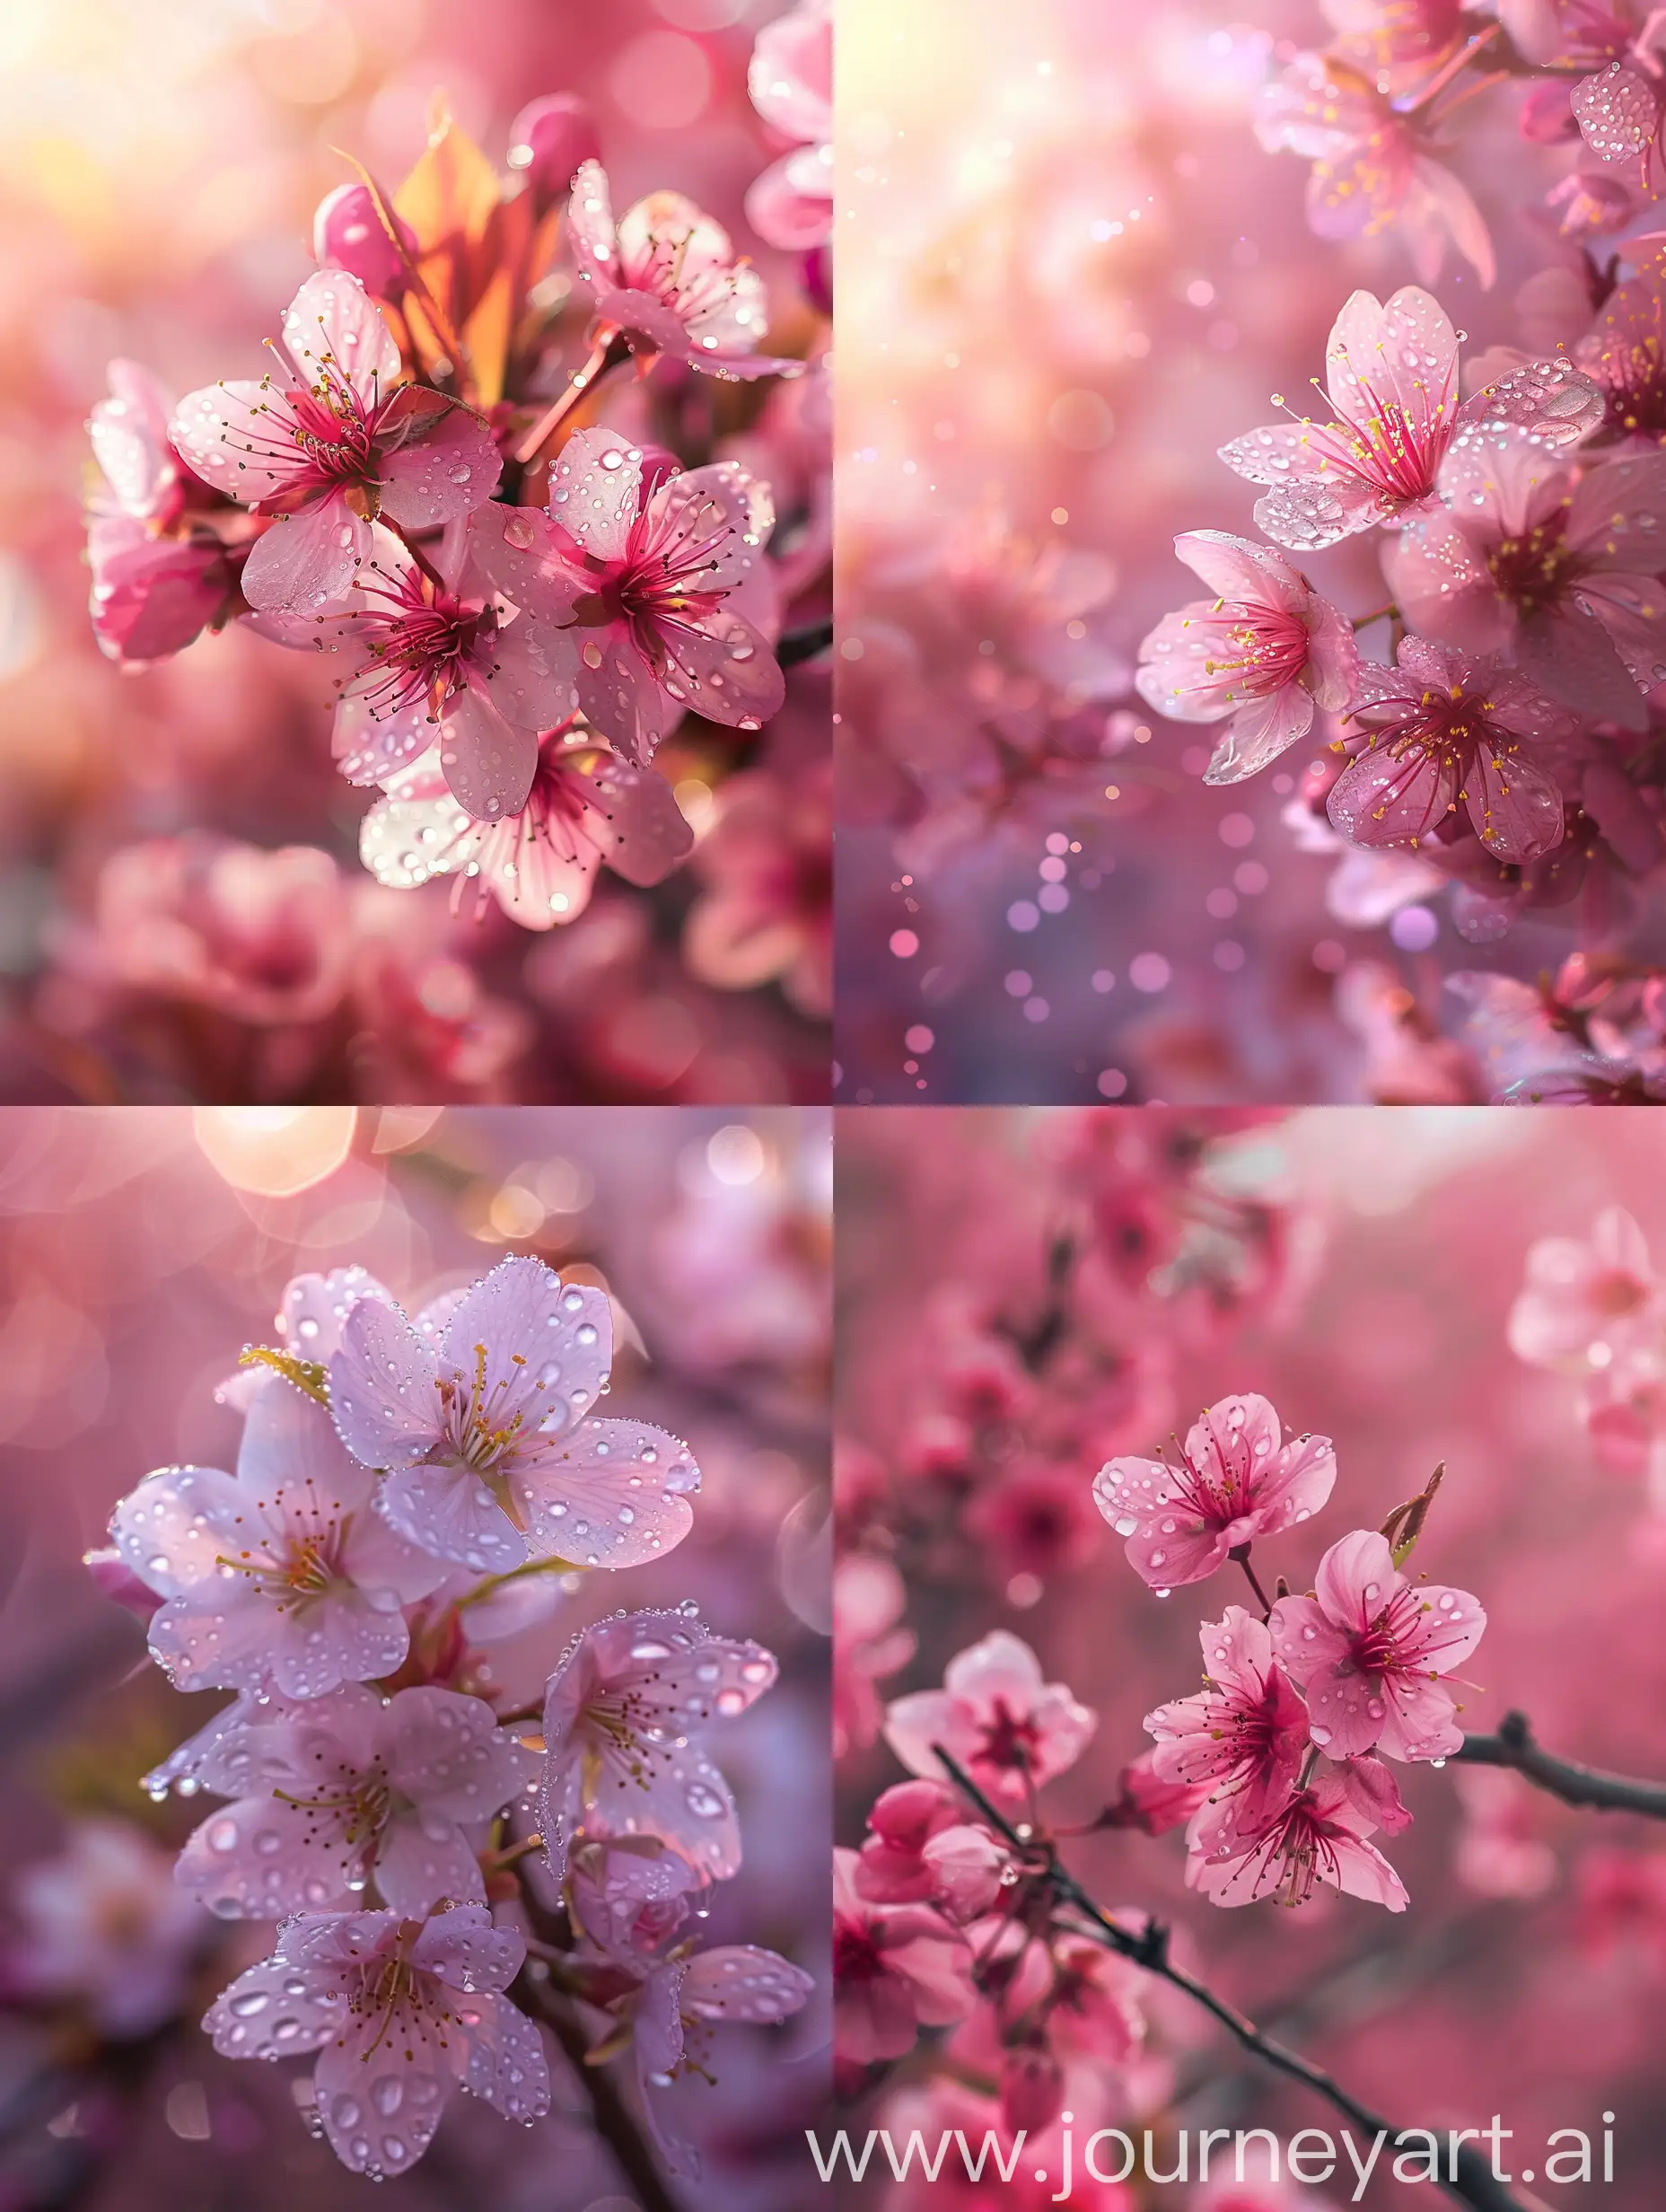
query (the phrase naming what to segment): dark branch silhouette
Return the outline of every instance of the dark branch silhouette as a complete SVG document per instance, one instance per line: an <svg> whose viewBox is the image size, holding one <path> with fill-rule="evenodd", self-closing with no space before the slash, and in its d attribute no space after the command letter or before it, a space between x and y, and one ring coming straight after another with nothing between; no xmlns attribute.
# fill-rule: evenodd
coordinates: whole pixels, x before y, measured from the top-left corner
<svg viewBox="0 0 1666 2212"><path fill-rule="evenodd" d="M1168 1953L1168 1927L1151 1919L1136 1933L1117 1924L1047 1849L1046 1861L1035 1868L1036 1878L1048 1883L1057 1900L1083 1916L1089 1925L1082 1932L1180 1990L1208 2013L1243 2047L1272 2067L1303 2085L1342 2113L1366 2141L1381 2135L1392 2142L1402 2131L1351 2094L1334 2077L1294 2050L1271 2038L1200 1981L1174 1964ZM1489 2161L1466 2144L1458 2146L1450 2178L1442 2176L1441 2185L1451 2198L1478 2212L1529 2212L1529 2208L1494 2175ZM1024 1859L1035 1865L1038 1843L1020 1833L975 1785L946 1750L934 1743L932 1750L945 1771L986 1821Z"/></svg>
<svg viewBox="0 0 1666 2212"><path fill-rule="evenodd" d="M1513 1710L1504 1715L1495 1734L1470 1734L1452 1757L1458 1761L1511 1769L1573 1806L1630 1813L1666 1820L1666 1785L1613 1774L1560 1759L1543 1751L1534 1740L1527 1716Z"/></svg>

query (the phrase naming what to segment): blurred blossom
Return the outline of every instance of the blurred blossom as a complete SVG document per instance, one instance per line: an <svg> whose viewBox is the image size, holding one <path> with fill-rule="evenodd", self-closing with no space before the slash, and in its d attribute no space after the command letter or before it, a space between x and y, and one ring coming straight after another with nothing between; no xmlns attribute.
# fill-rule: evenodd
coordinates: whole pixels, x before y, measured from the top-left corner
<svg viewBox="0 0 1666 2212"><path fill-rule="evenodd" d="M173 1883L171 1857L134 1824L90 1818L73 1826L62 1856L25 1868L13 1892L24 1931L8 1959L9 1974L18 1986L38 1995L83 2004L99 2031L115 2039L147 2035L178 2007L205 1930L202 1907Z"/></svg>

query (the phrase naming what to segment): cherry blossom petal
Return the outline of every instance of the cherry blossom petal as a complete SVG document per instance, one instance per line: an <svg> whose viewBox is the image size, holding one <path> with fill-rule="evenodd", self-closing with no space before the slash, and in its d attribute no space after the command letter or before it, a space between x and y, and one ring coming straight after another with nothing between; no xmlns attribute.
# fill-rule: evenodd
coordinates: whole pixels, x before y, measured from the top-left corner
<svg viewBox="0 0 1666 2212"><path fill-rule="evenodd" d="M548 2111L551 2093L548 2058L537 2025L507 1999L497 1997L469 2008L478 2018L466 2024L469 2056L462 2086L494 2107L508 2120L530 2123Z"/></svg>
<svg viewBox="0 0 1666 2212"><path fill-rule="evenodd" d="M780 710L785 697L785 678L766 640L745 620L723 606L704 614L697 624L662 620L656 633L669 662L664 685L677 705L721 724L750 728L761 726Z"/></svg>
<svg viewBox="0 0 1666 2212"><path fill-rule="evenodd" d="M653 672L631 638L618 628L604 637L592 634L581 643L576 680L580 707L588 724L608 739L630 764L645 768L667 730L680 717L681 707L672 708Z"/></svg>
<svg viewBox="0 0 1666 2212"><path fill-rule="evenodd" d="M1328 795L1327 809L1330 821L1343 835L1365 847L1425 840L1447 822L1454 812L1459 790L1456 766L1443 750L1414 747L1398 759L1387 750L1368 750L1349 764Z"/></svg>
<svg viewBox="0 0 1666 2212"><path fill-rule="evenodd" d="M532 1540L577 1565L611 1569L637 1565L673 1549L688 1532L694 1516L685 1492L698 1488L698 1470L682 1441L653 1425L592 1418L560 1441L556 1453L515 1470L511 1481Z"/></svg>
<svg viewBox="0 0 1666 2212"><path fill-rule="evenodd" d="M440 1439L434 1356L396 1307L368 1297L355 1304L341 1325L339 1346L329 1360L330 1414L345 1445L365 1466L388 1468L408 1467L423 1457Z"/></svg>
<svg viewBox="0 0 1666 2212"><path fill-rule="evenodd" d="M1495 856L1509 863L1527 862L1552 850L1563 838L1564 806L1560 788L1549 772L1519 750L1504 751L1484 742L1469 776L1465 802L1477 837Z"/></svg>
<svg viewBox="0 0 1666 2212"><path fill-rule="evenodd" d="M241 575L243 594L257 610L311 613L341 599L374 549L372 524L351 508L343 495L336 492L297 513L277 515L250 549Z"/></svg>
<svg viewBox="0 0 1666 2212"><path fill-rule="evenodd" d="M225 380L185 396L168 426L170 440L197 476L232 498L250 506L277 495L289 486L303 465L294 417L281 391L267 378Z"/></svg>
<svg viewBox="0 0 1666 2212"><path fill-rule="evenodd" d="M569 225L581 274L592 276L611 276L617 266L617 241L607 176L600 162L592 159L584 162L574 174L569 205Z"/></svg>
<svg viewBox="0 0 1666 2212"><path fill-rule="evenodd" d="M524 1563L529 1555L526 1540L472 1470L452 1464L397 1467L386 1476L377 1493L377 1509L401 1536L443 1560L458 1560L479 1572L505 1573Z"/></svg>
<svg viewBox="0 0 1666 2212"><path fill-rule="evenodd" d="M279 1799L268 1791L217 1809L188 1838L176 1864L176 1879L219 1917L273 1919L291 1912L352 1909L358 1901L347 1880L358 1862L358 1852L346 1837L346 1814L328 1810L319 1813Z"/></svg>
<svg viewBox="0 0 1666 2212"><path fill-rule="evenodd" d="M525 1938L513 1927L495 1927L488 1909L477 1902L431 1918L416 1939L412 1953L413 1963L452 1988L469 1993L504 1990L512 1982L525 1959Z"/></svg>
<svg viewBox="0 0 1666 2212"><path fill-rule="evenodd" d="M159 1470L150 1475L117 1506L110 1521L110 1539L126 1564L151 1589L171 1599L216 1576L219 1555L241 1528L248 1501L232 1477L221 1470L187 1466Z"/></svg>
<svg viewBox="0 0 1666 2212"><path fill-rule="evenodd" d="M564 723L578 707L576 676L580 643L575 634L530 613L522 613L510 627L498 632L494 646L493 662L486 680L493 704L507 721L537 731L549 730Z"/></svg>
<svg viewBox="0 0 1666 2212"><path fill-rule="evenodd" d="M386 1769L394 1787L420 1804L424 1811L460 1823L488 1820L520 1792L523 1780L522 1753L498 1728L491 1708L477 1697L466 1697L432 1686L417 1686L397 1692L386 1712L390 1734Z"/></svg>
<svg viewBox="0 0 1666 2212"><path fill-rule="evenodd" d="M633 524L637 515L642 462L641 452L616 430L589 427L574 433L559 452L550 471L548 509L551 519L570 533L592 557L609 564L623 560L629 549Z"/></svg>
<svg viewBox="0 0 1666 2212"><path fill-rule="evenodd" d="M378 307L358 279L339 269L322 269L305 280L285 312L281 327L284 346L309 387L349 385L369 408L390 397L401 372L399 350Z"/></svg>
<svg viewBox="0 0 1666 2212"><path fill-rule="evenodd" d="M1311 726L1315 709L1312 695L1301 684L1285 685L1265 698L1248 702L1233 714L1208 763L1203 780L1212 786L1232 785L1258 773L1304 736Z"/></svg>
<svg viewBox="0 0 1666 2212"><path fill-rule="evenodd" d="M563 1283L551 1268L530 1256L506 1259L467 1291L448 1320L441 1351L441 1367L469 1385L478 1374L483 1400L492 1407L494 1424L504 1425L520 1414L532 1434L553 1440L566 1435L595 1400L610 1370L612 1353L611 1310L607 1294L592 1286Z"/></svg>
<svg viewBox="0 0 1666 2212"><path fill-rule="evenodd" d="M534 730L507 721L485 686L469 683L452 695L445 707L441 732L441 760L449 787L461 806L474 818L491 821L516 814L525 804L538 766L539 742Z"/></svg>
<svg viewBox="0 0 1666 2212"><path fill-rule="evenodd" d="M405 2001L385 2019L379 2011L350 2023L345 2033L322 2050L314 2076L318 2111L331 2147L350 2172L380 2175L403 2172L419 2158L436 2131L446 2102L469 2060L464 2035L456 2021L444 2022Z"/></svg>
<svg viewBox="0 0 1666 2212"><path fill-rule="evenodd" d="M408 529L424 529L451 522L487 503L499 480L502 464L489 424L470 408L414 388L399 395L379 426L377 465L384 512ZM385 434L408 424L406 435L390 449Z"/></svg>
<svg viewBox="0 0 1666 2212"><path fill-rule="evenodd" d="M485 1900L484 1879L478 1857L455 1823L421 1809L395 1814L380 1838L375 1866L376 1886L384 1902L394 1910L419 1918L445 1900Z"/></svg>
<svg viewBox="0 0 1666 2212"><path fill-rule="evenodd" d="M750 1944L728 1944L695 1953L685 1967L680 1998L682 2009L703 2019L723 2023L768 2023L782 2021L799 2011L814 1989L813 1977L772 1951Z"/></svg>
<svg viewBox="0 0 1666 2212"><path fill-rule="evenodd" d="M366 1470L344 1451L326 1409L286 1382L278 1379L260 1391L249 1408L239 1451L236 1478L246 1492L253 1492L260 1511L312 1534L337 1528L348 1514L368 1502L373 1486Z"/></svg>
<svg viewBox="0 0 1666 2212"><path fill-rule="evenodd" d="M218 2051L227 2058L277 2059L316 2050L336 2032L346 2012L346 1994L327 1994L321 1987L297 1986L294 1968L278 1957L264 1961L236 1978L215 2001L201 2024Z"/></svg>
<svg viewBox="0 0 1666 2212"><path fill-rule="evenodd" d="M332 725L331 751L338 770L346 781L360 787L380 785L430 750L441 734L441 726L425 695L401 704L390 712L377 709L351 684L338 696Z"/></svg>
<svg viewBox="0 0 1666 2212"><path fill-rule="evenodd" d="M627 881L647 888L666 879L692 849L695 836L664 777L611 759L604 759L583 781L588 787L592 816L587 827L591 837L613 870Z"/></svg>

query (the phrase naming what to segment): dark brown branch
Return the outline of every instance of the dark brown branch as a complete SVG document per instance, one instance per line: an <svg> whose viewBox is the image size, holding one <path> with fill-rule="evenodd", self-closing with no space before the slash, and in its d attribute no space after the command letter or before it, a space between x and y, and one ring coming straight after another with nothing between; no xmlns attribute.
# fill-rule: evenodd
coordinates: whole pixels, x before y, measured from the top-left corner
<svg viewBox="0 0 1666 2212"><path fill-rule="evenodd" d="M1381 2135L1392 2141L1400 2131L1351 2094L1329 2075L1295 2051L1266 2035L1249 2019L1170 1960L1167 1927L1152 1919L1137 1935L1118 1925L1054 1857L1040 1873L1058 1899L1086 1918L1088 1934L1120 1955L1184 1992L1223 2026L1242 2048L1327 2101L1370 2140ZM1457 2148L1454 2178L1441 2182L1450 2196L1477 2212L1526 2212L1526 2208L1492 2172L1491 2164L1463 2144ZM941 1744L932 1750L944 1769L986 1821L1018 1853L1034 1859L1035 1847L996 1809Z"/></svg>
<svg viewBox="0 0 1666 2212"><path fill-rule="evenodd" d="M1666 1820L1666 1785L1613 1774L1554 1757L1537 1745L1527 1716L1513 1710L1504 1715L1495 1734L1468 1734L1460 1749L1451 1756L1458 1761L1511 1769L1572 1806L1626 1812Z"/></svg>
<svg viewBox="0 0 1666 2212"><path fill-rule="evenodd" d="M572 2001L525 1967L507 1991L511 2000L530 2017L550 2029L589 2101L596 2133L608 2146L643 2212L680 2212L678 2206L609 2067L586 2064L588 2038Z"/></svg>

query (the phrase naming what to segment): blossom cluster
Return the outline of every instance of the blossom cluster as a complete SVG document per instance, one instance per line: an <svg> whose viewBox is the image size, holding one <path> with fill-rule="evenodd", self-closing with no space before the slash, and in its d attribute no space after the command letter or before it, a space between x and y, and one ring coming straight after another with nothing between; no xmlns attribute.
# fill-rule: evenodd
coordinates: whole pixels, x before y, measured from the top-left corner
<svg viewBox="0 0 1666 2212"><path fill-rule="evenodd" d="M1253 1598L1200 1625L1204 1688L1161 1705L1144 1717L1153 1747L1123 1767L1117 1798L1093 1825L1155 1834L1185 1828L1187 1885L1218 1907L1268 1898L1300 1907L1321 1884L1400 1912L1408 1895L1377 1842L1410 1823L1392 1770L1397 1764L1444 1761L1464 1742L1449 1678L1477 1647L1486 1617L1470 1593L1406 1575L1440 1479L1393 1514L1381 1530L1352 1530L1324 1550L1311 1591L1265 1593L1252 1558L1257 1543L1294 1533L1328 1505L1337 1474L1329 1438L1286 1435L1271 1404L1250 1392L1207 1408L1169 1461L1118 1454L1092 1479L1092 1498L1143 1582L1162 1598L1238 1565ZM912 2049L920 2028L952 2027L949 2055L998 2078L1004 2126L1044 2130L1063 2110L1074 2062L1125 2067L1144 2032L1141 1969L1056 1908L1051 1868L1064 1831L1048 1823L1039 1793L1078 1761L1099 1720L1062 1682L1048 1682L1033 1650L1000 1628L951 1660L941 1688L903 1694L885 1708L884 1741L916 1779L887 1789L872 1806L862 1848L839 1854L836 1961L841 2063L848 2086Z"/></svg>
<svg viewBox="0 0 1666 2212"><path fill-rule="evenodd" d="M907 1584L995 1584L1018 1606L1034 1605L1054 1575L1092 1560L1106 1534L1078 1471L1171 1418L1179 1347L1230 1343L1249 1312L1285 1297L1302 1277L1308 1248L1305 1222L1277 1189L1238 1174L1233 1138L1252 1132L1256 1119L1091 1112L1059 1116L1027 1156L1025 1204L1014 1207L973 1146L942 1142L959 1220L969 1189L978 1193L978 1233L925 1298L924 1339L900 1377L895 1435L863 1435L849 1422L839 1449L840 1554L836 1568L836 1741L841 1750L872 1742L880 1725L877 1683L912 1657L913 1637L900 1623ZM1000 1261L992 1279L976 1271L992 1250Z"/></svg>
<svg viewBox="0 0 1666 2212"><path fill-rule="evenodd" d="M380 2178L415 2164L459 2086L528 2124L549 2107L549 2064L539 2023L566 2006L595 2065L631 2053L648 2118L671 2165L692 2171L695 2153L656 2119L653 2091L702 2066L712 2027L781 2020L800 2008L811 1985L800 1968L750 1944L698 1946L688 1924L742 1864L736 1800L706 1740L770 1688L776 1663L760 1645L713 1633L690 1603L609 1612L570 1640L536 1706L505 1711L486 1650L547 1618L587 1572L617 1573L664 1556L688 1532L699 1470L682 1441L649 1423L600 1414L611 1367L613 1318L607 1292L515 1257L411 1316L362 1268L298 1277L285 1290L274 1347L252 1347L221 1395L244 1420L235 1468L170 1467L151 1474L115 1508L109 1549L88 1559L101 1584L147 1619L151 1655L178 1689L232 1690L232 1700L146 1778L151 1794L220 1798L178 1855L176 1889L224 1919L279 1922L270 1957L239 1975L213 2004L204 2025L224 2056L276 2059L314 2053L315 2122L346 2167Z"/></svg>
<svg viewBox="0 0 1666 2212"><path fill-rule="evenodd" d="M616 210L597 119L576 92L532 99L513 118L503 170L438 106L422 157L397 186L360 167L316 208L308 275L258 351L182 396L137 360L117 358L91 415L86 540L92 634L107 659L147 681L108 693L110 724L181 713L197 735L147 759L153 790L43 930L37 1057L115 1062L111 1089L161 1085L209 1097L573 1095L663 1095L704 1044L749 1094L800 1088L806 1028L829 1012L829 741L830 13L810 0L760 28L735 130L783 151L746 195L748 241L682 191L658 189ZM244 797L228 805L215 771L241 754ZM639 999L647 1009L616 1044L609 1011ZM171 665L206 634L226 641L175 676ZM785 1006L725 1004L778 986ZM147 740L125 737L112 756L144 758ZM635 163L623 133L608 157Z"/></svg>

